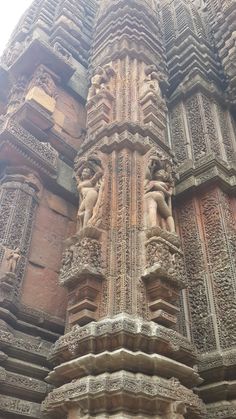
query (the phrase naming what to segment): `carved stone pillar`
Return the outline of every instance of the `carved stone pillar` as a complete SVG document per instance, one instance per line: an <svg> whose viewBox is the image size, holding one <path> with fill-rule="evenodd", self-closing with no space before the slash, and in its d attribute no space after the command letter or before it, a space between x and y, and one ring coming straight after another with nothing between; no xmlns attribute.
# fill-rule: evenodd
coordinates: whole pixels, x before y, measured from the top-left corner
<svg viewBox="0 0 236 419"><path fill-rule="evenodd" d="M38 195L41 185L39 180L31 171L26 168L19 168L7 168L1 181L0 194L0 272L1 276L0 281L0 294L1 304L5 306L11 304L15 305L20 290L26 266L28 252L30 245L31 235L35 212L38 201Z"/></svg>
<svg viewBox="0 0 236 419"><path fill-rule="evenodd" d="M180 290L185 287L182 255L171 209L171 197L174 179L174 171L171 152L165 142L166 110L162 82L165 78L165 61L158 22L148 2L119 0L102 4L98 15L94 39L92 62L93 73L88 99L88 134L75 162L75 174L80 200L78 212L78 232L66 245L60 282L69 290L68 320L67 333L56 342L49 359L56 365L47 380L59 386L48 396L43 405L43 411L51 417L73 419L99 417L147 418L166 419L172 417L202 418L204 409L200 400L190 388L202 381L194 369L196 354L190 342L176 331L177 300ZM142 31L139 25L142 20Z"/></svg>

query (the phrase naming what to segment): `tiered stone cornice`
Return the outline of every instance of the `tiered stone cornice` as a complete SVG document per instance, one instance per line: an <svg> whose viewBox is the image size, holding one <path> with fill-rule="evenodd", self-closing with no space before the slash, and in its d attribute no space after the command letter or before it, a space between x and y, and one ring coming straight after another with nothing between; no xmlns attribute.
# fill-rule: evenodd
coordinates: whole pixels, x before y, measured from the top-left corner
<svg viewBox="0 0 236 419"><path fill-rule="evenodd" d="M18 124L17 121L11 118L5 118L1 120L0 133L1 142L0 147L0 153L3 159L6 159L9 152L11 155L15 153L21 156L20 159L24 160L28 160L30 166L37 167L40 171L45 172L51 177L55 177L57 173L57 160L58 156L56 152L50 145L46 143L42 143L36 140L36 138Z"/></svg>
<svg viewBox="0 0 236 419"><path fill-rule="evenodd" d="M71 359L91 353L97 354L101 353L105 350L116 351L122 346L129 351L136 352L140 346L140 335L142 335L142 351L147 354L158 353L161 355L170 357L177 361L183 361L188 365L193 366L196 361L196 353L193 346L187 339L176 332L154 323L143 320L141 318L133 319L132 316L121 314L120 315L95 322L90 323L82 327L75 326L72 331L59 339L54 346L51 353L50 358L55 363ZM109 336L109 344L107 341L107 336Z"/></svg>
<svg viewBox="0 0 236 419"><path fill-rule="evenodd" d="M176 186L176 193L178 196L186 192L197 189L204 186L206 184L215 184L216 182L220 185L230 193L234 192L236 187L236 166L235 161L229 164L222 160L214 156L209 154L207 157L203 158L194 164L191 160L187 161L179 167L179 179Z"/></svg>
<svg viewBox="0 0 236 419"><path fill-rule="evenodd" d="M177 400L185 404L192 419L201 418L204 409L203 405L191 390L187 389L180 384L178 380L172 379L168 380L153 376L149 377L142 374L134 374L130 372L121 371L112 374L106 373L96 377L90 377L82 378L71 383L63 386L51 393L43 404L43 409L53 414L61 415L62 410L69 402L81 410L82 414L94 415L97 411L113 413L125 411L134 414L143 414L145 418L151 415L162 415L168 412L168 407L170 400L174 401ZM156 403L157 398L161 401Z"/></svg>
<svg viewBox="0 0 236 419"><path fill-rule="evenodd" d="M0 381L1 385L0 406L1 414L17 417L23 415L30 418L37 419L41 417L40 403L45 397L52 387L44 381L49 371L49 364L47 360L47 356L52 344L52 342L59 336L48 329L54 329L53 323L44 329L42 313L30 312L19 304L15 308L15 312L16 316L6 310L6 299L5 302L5 316L6 320L10 320L12 326L20 330L14 329L1 321L0 344ZM30 316L30 322L28 325L23 319L26 315ZM33 329L37 333L38 337L31 335ZM32 315L35 316L35 325L32 324ZM36 324L40 315L41 317L41 323ZM2 303L2 288L1 290L1 305ZM2 308L0 308L0 316L2 313ZM21 316L21 320L16 318Z"/></svg>
<svg viewBox="0 0 236 419"><path fill-rule="evenodd" d="M34 38L39 38L50 44L53 48L67 60L71 60L76 65L81 64L87 66L88 60L88 51L90 47L92 27L94 17L96 10L96 4L91 1L88 3L81 0L79 5L75 2L71 2L55 0L51 1L48 0L40 1L35 0L23 16L18 26L15 30L8 44L2 60L6 65L10 66Z"/></svg>

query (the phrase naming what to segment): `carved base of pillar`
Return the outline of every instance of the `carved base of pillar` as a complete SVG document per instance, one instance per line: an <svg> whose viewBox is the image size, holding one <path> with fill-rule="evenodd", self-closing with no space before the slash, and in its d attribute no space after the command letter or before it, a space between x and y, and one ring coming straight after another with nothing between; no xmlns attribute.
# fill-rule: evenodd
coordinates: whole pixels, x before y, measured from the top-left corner
<svg viewBox="0 0 236 419"><path fill-rule="evenodd" d="M208 414L206 418L213 419L217 418L232 419L236 417L236 379L235 381L236 373L236 349L223 350L225 351L216 351L202 355L199 360L198 370L205 381L197 389L198 394L206 404Z"/></svg>
<svg viewBox="0 0 236 419"><path fill-rule="evenodd" d="M177 418L178 409L172 410L171 405L181 403L188 413L187 417L192 419L203 418L203 405L198 398L192 391L182 386L178 380L174 379L167 379L156 376L151 377L140 373L136 374L125 371L121 371L113 373L106 373L96 376L90 376L75 380L71 383L64 385L50 393L43 405L43 411L53 415L58 418L64 416L60 416L62 411L66 409L69 413L67 417L71 418L70 408L74 411L76 405L80 410L80 414L89 415L86 417L97 417L97 413L102 413L111 416L119 411L128 416L131 412L134 415L142 415L143 418L152 416L169 419L172 412L172 419ZM183 417L180 412L179 418Z"/></svg>
<svg viewBox="0 0 236 419"><path fill-rule="evenodd" d="M67 419L75 417L115 417L119 414L128 418L132 416L146 418L153 417L167 419L176 417L170 415L172 403L183 402L187 409L189 419L202 418L203 406L200 399L188 388L199 385L202 381L193 367L196 361L194 350L187 339L175 332L157 324L123 314L111 318L107 318L81 327L77 325L68 333L57 341L52 351L50 358L56 365L53 371L48 375L47 381L61 387L52 392L45 401L43 410L51 416L58 418L64 408L68 411ZM73 416L72 411L76 408L83 412L83 416Z"/></svg>

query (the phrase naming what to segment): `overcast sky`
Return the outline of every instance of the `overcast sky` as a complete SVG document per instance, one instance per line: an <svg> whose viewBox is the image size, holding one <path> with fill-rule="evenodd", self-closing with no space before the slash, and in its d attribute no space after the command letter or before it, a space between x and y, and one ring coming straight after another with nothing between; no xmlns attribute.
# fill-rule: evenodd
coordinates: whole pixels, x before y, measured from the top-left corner
<svg viewBox="0 0 236 419"><path fill-rule="evenodd" d="M27 8L32 2L32 0L0 0L0 7L1 11L0 16L0 56L11 34L18 22L21 16Z"/></svg>

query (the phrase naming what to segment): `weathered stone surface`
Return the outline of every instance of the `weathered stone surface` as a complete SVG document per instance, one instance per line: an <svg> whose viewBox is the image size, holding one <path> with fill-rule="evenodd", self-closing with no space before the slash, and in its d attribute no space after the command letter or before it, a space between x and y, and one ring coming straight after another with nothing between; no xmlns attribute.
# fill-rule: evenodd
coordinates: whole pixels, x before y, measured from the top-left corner
<svg viewBox="0 0 236 419"><path fill-rule="evenodd" d="M202 419L207 418L231 419L235 417L236 381L235 333L235 233L236 137L235 112L236 72L235 25L236 9L234 0L114 0L52 0L33 1L15 30L1 59L0 74L0 324L0 392L0 417L41 418L43 414L49 419L110 418ZM53 390L45 381L46 377L58 388ZM44 399L42 414L39 406Z"/></svg>
<svg viewBox="0 0 236 419"><path fill-rule="evenodd" d="M43 404L43 409L49 412L57 410L59 413L66 400L78 405L84 413L94 414L97 410L104 411L108 411L111 413L118 409L125 411L132 409L134 414L142 411L144 415L153 414L164 414L168 409L169 402L176 399L183 402L186 406L192 418L203 418L203 405L197 397L190 390L185 388L175 378L168 380L155 377L148 377L142 374L134 374L122 371L121 372L110 374L105 374L95 377L88 377L78 380L74 380L72 384L67 384L52 392ZM134 404L138 394L139 396L139 404ZM158 405L154 400L160 399Z"/></svg>

